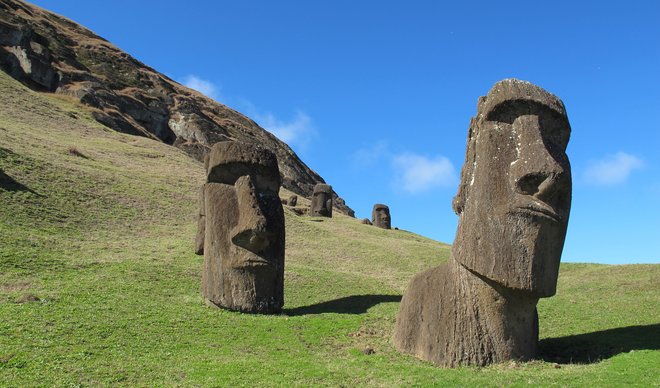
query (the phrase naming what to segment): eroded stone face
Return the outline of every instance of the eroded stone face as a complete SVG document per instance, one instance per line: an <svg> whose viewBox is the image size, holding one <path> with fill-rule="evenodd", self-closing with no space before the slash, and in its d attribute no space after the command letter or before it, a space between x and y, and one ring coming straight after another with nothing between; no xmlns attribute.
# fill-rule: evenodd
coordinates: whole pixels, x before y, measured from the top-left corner
<svg viewBox="0 0 660 388"><path fill-rule="evenodd" d="M283 210L278 194L280 186L280 177L275 156L268 150L252 145L234 142L222 142L214 145L210 152L207 174L208 178L203 190L205 229L204 244L205 261L202 284L203 295L209 302L220 307L247 312L271 313L280 311L283 303L284 249L285 235Z"/></svg>
<svg viewBox="0 0 660 388"><path fill-rule="evenodd" d="M539 336L536 306L539 298L555 294L560 257L566 232L571 200L571 181L570 166L565 152L570 134L570 128L563 104L557 97L530 83L509 78L495 84L486 97L480 97L477 114L470 123L465 162L462 170L458 193L453 202L454 209L459 216L458 227L450 258L446 263L418 274L412 280L402 299L393 337L396 348L442 366L485 365L514 359L527 361L535 356Z"/></svg>
<svg viewBox="0 0 660 388"><path fill-rule="evenodd" d="M388 206L381 204L377 204L373 206L372 215L372 225L385 229L391 229L391 220L389 208Z"/></svg>
<svg viewBox="0 0 660 388"><path fill-rule="evenodd" d="M541 298L555 294L560 257L567 228L571 199L571 177L569 161L565 153L571 131L563 104L557 97L530 83L515 80L507 80L496 84L480 103L477 115L471 123L466 162L462 172L461 183L455 206L460 217L455 246L459 251L455 258L471 270L509 288L530 291Z"/></svg>
<svg viewBox="0 0 660 388"><path fill-rule="evenodd" d="M287 200L288 206L292 206L293 207L297 206L297 203L298 199L297 195L291 195L288 200L288 202Z"/></svg>
<svg viewBox="0 0 660 388"><path fill-rule="evenodd" d="M332 186L325 184L317 184L314 188L310 211L310 216L332 217Z"/></svg>

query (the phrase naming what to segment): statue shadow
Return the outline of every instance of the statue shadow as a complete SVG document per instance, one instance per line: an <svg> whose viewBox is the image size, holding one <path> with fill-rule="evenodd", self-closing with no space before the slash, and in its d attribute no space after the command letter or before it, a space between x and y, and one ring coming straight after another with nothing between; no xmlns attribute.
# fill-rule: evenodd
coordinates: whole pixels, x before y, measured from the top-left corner
<svg viewBox="0 0 660 388"><path fill-rule="evenodd" d="M298 307L291 309L285 309L284 314L291 316L295 316L311 314L331 313L350 314L364 314L370 308L380 303L393 302L400 302L402 295L355 295L306 306Z"/></svg>
<svg viewBox="0 0 660 388"><path fill-rule="evenodd" d="M15 180L15 179L8 175L0 168L0 188L9 191L25 191L38 195L40 195L28 187Z"/></svg>
<svg viewBox="0 0 660 388"><path fill-rule="evenodd" d="M544 339L539 342L539 357L545 361L563 364L589 364L596 363L619 354L635 350L660 350L660 324L650 324L617 328L570 336Z"/></svg>

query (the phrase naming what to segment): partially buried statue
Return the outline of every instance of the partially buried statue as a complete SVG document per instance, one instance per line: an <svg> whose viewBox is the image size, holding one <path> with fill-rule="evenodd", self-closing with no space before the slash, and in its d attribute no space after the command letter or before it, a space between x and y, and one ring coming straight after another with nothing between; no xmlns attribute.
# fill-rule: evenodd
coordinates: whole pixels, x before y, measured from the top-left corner
<svg viewBox="0 0 660 388"><path fill-rule="evenodd" d="M391 229L391 219L390 214L389 207L383 204L375 204L372 211L372 225L385 229Z"/></svg>
<svg viewBox="0 0 660 388"><path fill-rule="evenodd" d="M538 319L536 308L538 299L555 295L560 259L567 227L571 200L571 177L569 161L565 152L570 134L570 127L563 103L557 97L530 83L512 79L497 82L486 97L479 98L477 116L472 119L468 134L466 157L461 174L460 186L452 207L460 217L450 260L444 264L417 275L411 282L402 300L394 335L395 346L401 351L410 353L441 366L475 365L480 366L512 359L525 360L535 357L538 340Z"/></svg>
<svg viewBox="0 0 660 388"><path fill-rule="evenodd" d="M287 202L288 206L292 206L293 207L297 206L297 202L298 198L297 195L291 195L288 200Z"/></svg>
<svg viewBox="0 0 660 388"><path fill-rule="evenodd" d="M253 145L236 142L221 142L215 144L210 151L207 168L207 183L203 186L200 201L201 206L196 251L204 254L204 266L202 280L202 295L212 305L238 311L258 313L275 313L280 311L283 303L285 229L283 209L278 195L281 180L275 155L266 149Z"/></svg>
<svg viewBox="0 0 660 388"><path fill-rule="evenodd" d="M316 184L313 190L313 195L311 203L310 214L311 216L332 217L332 187L329 185L320 183Z"/></svg>

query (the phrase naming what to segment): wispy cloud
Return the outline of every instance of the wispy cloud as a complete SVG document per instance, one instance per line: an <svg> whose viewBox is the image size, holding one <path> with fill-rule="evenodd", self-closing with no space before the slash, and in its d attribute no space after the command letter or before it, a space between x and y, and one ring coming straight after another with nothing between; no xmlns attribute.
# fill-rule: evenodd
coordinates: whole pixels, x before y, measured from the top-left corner
<svg viewBox="0 0 660 388"><path fill-rule="evenodd" d="M624 183L633 171L641 168L645 165L642 160L636 156L622 152L618 152L615 154L609 155L600 160L591 162L586 169L584 175L586 182L596 185L614 185Z"/></svg>
<svg viewBox="0 0 660 388"><path fill-rule="evenodd" d="M297 110L294 116L291 120L281 120L269 112L265 113L259 113L255 111L251 115L257 123L290 146L297 146L304 149L308 147L312 140L316 137L317 133L311 118L304 111Z"/></svg>
<svg viewBox="0 0 660 388"><path fill-rule="evenodd" d="M370 146L359 149L350 155L349 154L349 159L354 166L362 168L371 166L378 161L389 154L389 147L388 142L384 140L381 140L376 142Z"/></svg>
<svg viewBox="0 0 660 388"><path fill-rule="evenodd" d="M414 153L403 153L393 157L392 164L395 174L394 183L397 189L412 194L420 193L436 187L445 187L453 185L456 180L456 175L454 167L449 159L440 155L432 158Z"/></svg>
<svg viewBox="0 0 660 388"><path fill-rule="evenodd" d="M222 97L220 91L220 87L216 85L212 82L191 74L186 76L183 80L183 84L188 87L197 91L217 101L221 101Z"/></svg>

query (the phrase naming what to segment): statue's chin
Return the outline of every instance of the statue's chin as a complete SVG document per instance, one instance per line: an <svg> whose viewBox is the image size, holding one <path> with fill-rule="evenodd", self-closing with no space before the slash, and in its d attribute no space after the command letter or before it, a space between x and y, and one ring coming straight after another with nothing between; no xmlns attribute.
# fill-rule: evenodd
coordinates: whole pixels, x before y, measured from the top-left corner
<svg viewBox="0 0 660 388"><path fill-rule="evenodd" d="M516 270L506 272L504 278L499 281L505 287L528 292L539 298L555 295L560 260L566 228L564 223L555 218L542 213L521 211L509 214L508 221L513 227L509 250L511 254L508 259L513 261L511 267Z"/></svg>
<svg viewBox="0 0 660 388"><path fill-rule="evenodd" d="M565 223L559 222L555 219L546 215L523 211L511 211L505 217L505 222L492 225L482 224L479 232L471 235L486 236L500 236L481 240L480 245L473 239L470 244L479 247L479 257L468 256L471 260L454 256L460 263L474 274L497 284L504 288L528 293L533 297L548 297L555 294L560 260L564 237L566 230ZM467 242L460 239L461 248L455 246L457 252L473 254L474 249L463 251ZM495 260L483 260L487 257Z"/></svg>

